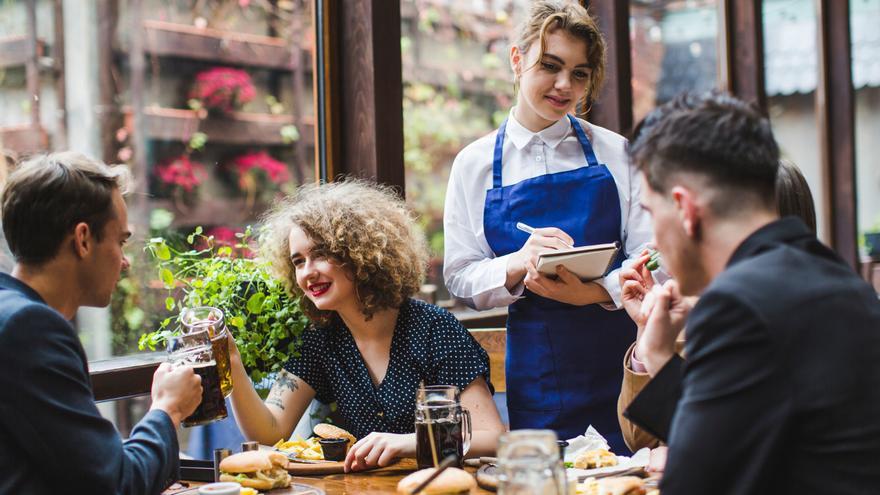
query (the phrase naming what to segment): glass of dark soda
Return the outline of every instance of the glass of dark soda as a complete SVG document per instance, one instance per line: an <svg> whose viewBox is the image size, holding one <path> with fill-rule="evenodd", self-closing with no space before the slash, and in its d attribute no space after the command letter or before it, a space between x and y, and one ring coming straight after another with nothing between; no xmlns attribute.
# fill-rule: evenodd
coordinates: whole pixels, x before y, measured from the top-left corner
<svg viewBox="0 0 880 495"><path fill-rule="evenodd" d="M447 385L433 385L420 388L417 392L416 400L415 423L417 446L416 456L419 469L434 467L447 456L454 455L460 468L469 448L472 436L470 414L468 410L461 406L458 387Z"/></svg>

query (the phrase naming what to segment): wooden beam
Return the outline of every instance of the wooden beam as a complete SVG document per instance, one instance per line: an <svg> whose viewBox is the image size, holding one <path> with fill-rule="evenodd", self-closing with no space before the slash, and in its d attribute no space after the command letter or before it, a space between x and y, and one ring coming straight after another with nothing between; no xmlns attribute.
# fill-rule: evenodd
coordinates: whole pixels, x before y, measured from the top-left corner
<svg viewBox="0 0 880 495"><path fill-rule="evenodd" d="M36 9L36 0L28 0L26 8L27 12L27 38L28 50L31 55L25 63L26 73L26 79L29 101L31 121L31 125L35 128L40 128L40 89L39 58L40 54L38 48L37 32Z"/></svg>
<svg viewBox="0 0 880 495"><path fill-rule="evenodd" d="M341 127L339 121L341 117L341 80L339 76L339 64L340 56L338 31L339 21L338 14L339 4L338 0L314 0L315 47L313 51L313 91L316 124L315 129L316 152L315 157L315 177L317 181L330 180L340 172L341 160Z"/></svg>
<svg viewBox="0 0 880 495"><path fill-rule="evenodd" d="M844 260L854 268L858 268L858 256L856 214L857 204L855 181L855 134L854 93L851 69L851 42L849 18L849 0L818 0L817 5L817 20L820 75L816 95L816 106L819 123L820 145L825 192L828 199L823 207L825 212L826 226L833 247Z"/></svg>
<svg viewBox="0 0 880 495"><path fill-rule="evenodd" d="M142 28L143 8L143 0L131 0L128 5L130 41L129 65L130 71L130 99L133 110L133 133L130 141L133 148L133 167L132 174L136 188L135 194L131 194L129 198L129 217L133 225L149 225L149 206L147 202L149 190L149 181L147 145L146 120L144 109L145 99L146 61L144 47L144 32Z"/></svg>
<svg viewBox="0 0 880 495"><path fill-rule="evenodd" d="M98 0L96 5L97 17L97 39L99 106L97 110L101 136L102 159L107 163L118 163L117 153L120 145L116 138L117 130L123 127L123 117L118 103L117 72L114 60L115 37L118 24L118 0Z"/></svg>
<svg viewBox="0 0 880 495"><path fill-rule="evenodd" d="M766 114L767 102L765 89L762 0L721 0L719 7L719 38L720 42L719 71L719 86L742 100L757 103Z"/></svg>
<svg viewBox="0 0 880 495"><path fill-rule="evenodd" d="M53 22L54 39L52 49L52 54L56 100L56 130L53 139L53 148L57 150L63 150L68 148L66 113L65 60L64 27L63 0L53 0L54 24Z"/></svg>
<svg viewBox="0 0 880 495"><path fill-rule="evenodd" d="M335 53L327 53L331 59L338 55L340 66L337 75L341 97L330 110L337 116L340 129L341 159L334 164L334 172L371 179L396 187L404 196L403 129L401 53L400 48L401 23L399 2L362 0L336 1L332 3L337 10L340 27L329 34L336 37Z"/></svg>
<svg viewBox="0 0 880 495"><path fill-rule="evenodd" d="M589 121L623 135L628 135L633 127L633 110L631 52L629 32L630 10L630 0L601 1L589 2L591 14L596 17L607 44L606 75L604 86L589 112Z"/></svg>

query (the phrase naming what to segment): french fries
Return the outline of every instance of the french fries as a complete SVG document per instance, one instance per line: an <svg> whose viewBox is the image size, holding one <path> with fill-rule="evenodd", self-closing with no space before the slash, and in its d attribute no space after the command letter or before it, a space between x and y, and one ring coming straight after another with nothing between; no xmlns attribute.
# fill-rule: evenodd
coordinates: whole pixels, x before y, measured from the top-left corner
<svg viewBox="0 0 880 495"><path fill-rule="evenodd" d="M304 440L298 435L295 440L287 440L289 441L279 440L273 447L288 454L293 454L297 457L308 460L324 460L322 448L319 442L320 438L314 437Z"/></svg>

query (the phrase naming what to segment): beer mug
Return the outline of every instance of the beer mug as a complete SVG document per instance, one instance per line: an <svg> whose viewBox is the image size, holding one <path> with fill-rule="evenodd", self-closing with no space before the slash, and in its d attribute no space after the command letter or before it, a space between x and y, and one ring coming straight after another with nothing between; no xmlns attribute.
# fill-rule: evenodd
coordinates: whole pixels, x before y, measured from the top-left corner
<svg viewBox="0 0 880 495"><path fill-rule="evenodd" d="M559 456L559 450L556 433L551 430L540 430L526 429L508 432L502 435L499 441L497 464L498 471L498 487L497 492L501 495L528 495L549 494L562 495L566 494L567 484L565 469Z"/></svg>
<svg viewBox="0 0 880 495"><path fill-rule="evenodd" d="M197 332L167 337L167 348L169 355L169 362L174 366L191 366L196 374L201 376L203 389L201 402L193 414L183 420L183 426L188 427L205 424L227 417L227 411L224 397L221 390L220 376L218 372L218 366L213 354L211 340L207 331Z"/></svg>
<svg viewBox="0 0 880 495"><path fill-rule="evenodd" d="M224 397L228 397L233 389L231 370L229 359L229 349L227 339L227 331L224 314L219 308L205 306L204 307L186 308L182 310L179 318L184 333L207 331L211 339L211 343L218 370L220 377L221 387Z"/></svg>
<svg viewBox="0 0 880 495"><path fill-rule="evenodd" d="M417 448L416 456L419 469L434 467L447 456L454 455L460 468L463 460L469 449L472 437L470 412L461 406L458 387L449 385L434 385L423 387L417 390L415 417Z"/></svg>

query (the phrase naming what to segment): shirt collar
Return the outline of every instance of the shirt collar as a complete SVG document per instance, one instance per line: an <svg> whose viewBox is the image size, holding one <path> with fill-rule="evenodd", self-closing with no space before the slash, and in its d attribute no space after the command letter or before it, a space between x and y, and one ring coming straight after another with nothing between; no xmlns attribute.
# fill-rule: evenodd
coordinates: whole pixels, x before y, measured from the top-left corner
<svg viewBox="0 0 880 495"><path fill-rule="evenodd" d="M518 149L522 149L536 136L545 144L551 148L556 148L568 135L571 129L571 122L567 117L561 119L550 126L536 133L529 130L519 123L514 116L514 111L516 107L513 107L509 114L506 130L506 136Z"/></svg>

